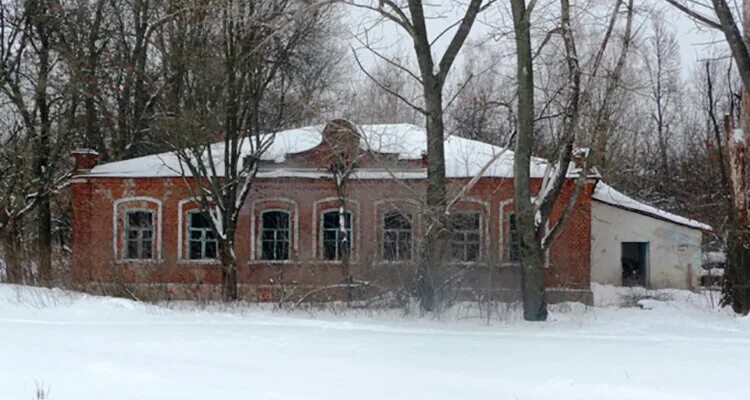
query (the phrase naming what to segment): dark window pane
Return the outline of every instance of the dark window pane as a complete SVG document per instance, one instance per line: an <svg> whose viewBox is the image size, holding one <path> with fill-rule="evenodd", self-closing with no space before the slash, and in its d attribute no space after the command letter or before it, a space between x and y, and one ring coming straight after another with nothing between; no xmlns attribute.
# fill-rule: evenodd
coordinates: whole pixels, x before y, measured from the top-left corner
<svg viewBox="0 0 750 400"><path fill-rule="evenodd" d="M289 259L289 242L284 241L279 243L278 249L277 260L285 260Z"/></svg>
<svg viewBox="0 0 750 400"><path fill-rule="evenodd" d="M138 253L138 241L132 240L128 240L126 246L126 258L139 258Z"/></svg>
<svg viewBox="0 0 750 400"><path fill-rule="evenodd" d="M275 237L275 231L271 230L263 230L261 234L261 239L264 240L273 240Z"/></svg>
<svg viewBox="0 0 750 400"><path fill-rule="evenodd" d="M262 241L261 244L262 259L267 260L272 260L274 259L273 248L273 242L271 241Z"/></svg>
<svg viewBox="0 0 750 400"><path fill-rule="evenodd" d="M189 213L189 226L192 228L210 228L210 220L201 212L195 211Z"/></svg>
<svg viewBox="0 0 750 400"><path fill-rule="evenodd" d="M138 237L138 231L136 230L128 230L127 233L127 239L137 239Z"/></svg>
<svg viewBox="0 0 750 400"><path fill-rule="evenodd" d="M217 254L217 242L211 241L205 243L205 254L203 258L209 259L214 258L216 258Z"/></svg>
<svg viewBox="0 0 750 400"><path fill-rule="evenodd" d="M451 227L455 230L479 230L479 213L461 213L451 215L450 222Z"/></svg>
<svg viewBox="0 0 750 400"><path fill-rule="evenodd" d="M479 256L479 245L477 244L468 244L466 247L466 257L464 261L474 261L478 260Z"/></svg>
<svg viewBox="0 0 750 400"><path fill-rule="evenodd" d="M189 234L189 238L192 240L200 240L202 237L202 231L200 230L190 230Z"/></svg>
<svg viewBox="0 0 750 400"><path fill-rule="evenodd" d="M153 231L151 230L143 230L142 233L142 238L145 239L151 239L152 237Z"/></svg>
<svg viewBox="0 0 750 400"><path fill-rule="evenodd" d="M514 262L519 260L519 238L516 225L516 218L515 214L509 214L508 219L508 230L509 234L508 241L508 261L514 261Z"/></svg>
<svg viewBox="0 0 750 400"><path fill-rule="evenodd" d="M398 243L399 260L406 260L411 259L411 241L405 241L403 240Z"/></svg>
<svg viewBox="0 0 750 400"><path fill-rule="evenodd" d="M334 241L337 239L338 235L338 231L336 230L325 230L323 233L323 240L326 241Z"/></svg>
<svg viewBox="0 0 750 400"><path fill-rule="evenodd" d="M477 232L468 232L470 233L466 233L466 241L469 242L474 243L478 243L480 240L480 234Z"/></svg>
<svg viewBox="0 0 750 400"><path fill-rule="evenodd" d="M384 240L387 241L392 241L394 242L398 240L398 237L399 235L397 231L385 231L384 234Z"/></svg>
<svg viewBox="0 0 750 400"><path fill-rule="evenodd" d="M129 227L147 228L152 226L152 213L145 211L129 211L127 214L127 223Z"/></svg>
<svg viewBox="0 0 750 400"><path fill-rule="evenodd" d="M411 229L410 215L396 211L385 213L384 220L384 229Z"/></svg>
<svg viewBox="0 0 750 400"><path fill-rule="evenodd" d="M337 244L335 240L324 240L323 247L323 253L324 259L330 260L334 260L337 259L336 248L336 244Z"/></svg>
<svg viewBox="0 0 750 400"><path fill-rule="evenodd" d="M142 251L143 253L140 258L148 259L153 258L152 249L152 243L150 240L146 240L142 242Z"/></svg>
<svg viewBox="0 0 750 400"><path fill-rule="evenodd" d="M396 260L397 258L397 243L395 242L385 242L384 245L384 259L389 260Z"/></svg>
<svg viewBox="0 0 750 400"><path fill-rule="evenodd" d="M289 226L289 214L285 212L279 211L270 211L262 213L262 227L265 229L287 229Z"/></svg>
<svg viewBox="0 0 750 400"><path fill-rule="evenodd" d="M195 241L191 240L190 242L189 240L189 258L192 259L201 259L202 257L202 243L199 241Z"/></svg>
<svg viewBox="0 0 750 400"><path fill-rule="evenodd" d="M323 215L323 228L326 229L338 228L339 226L339 213L337 212L328 212Z"/></svg>

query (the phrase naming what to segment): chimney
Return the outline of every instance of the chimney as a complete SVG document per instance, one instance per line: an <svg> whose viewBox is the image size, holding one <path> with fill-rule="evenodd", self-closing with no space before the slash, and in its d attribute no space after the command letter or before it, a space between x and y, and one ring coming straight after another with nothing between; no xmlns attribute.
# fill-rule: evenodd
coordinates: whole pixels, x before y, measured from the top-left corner
<svg viewBox="0 0 750 400"><path fill-rule="evenodd" d="M95 166L96 166L99 155L99 153L93 150L89 149L77 149L73 151L72 150L71 155L74 159L74 174L82 173L86 172L90 170Z"/></svg>
<svg viewBox="0 0 750 400"><path fill-rule="evenodd" d="M359 150L360 138L355 126L351 122L341 119L335 119L328 123L324 129L322 134L324 142L331 148L332 154L348 159L356 156Z"/></svg>
<svg viewBox="0 0 750 400"><path fill-rule="evenodd" d="M589 148L579 148L573 150L573 160L575 167L580 169L583 168L586 161L588 157L589 152Z"/></svg>

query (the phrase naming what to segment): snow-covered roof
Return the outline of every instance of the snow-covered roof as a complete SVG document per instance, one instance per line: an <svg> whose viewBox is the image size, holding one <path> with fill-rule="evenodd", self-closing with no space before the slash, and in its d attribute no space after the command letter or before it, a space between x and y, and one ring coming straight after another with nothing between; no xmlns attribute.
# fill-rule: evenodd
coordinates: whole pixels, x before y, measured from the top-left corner
<svg viewBox="0 0 750 400"><path fill-rule="evenodd" d="M512 177L514 152L486 143L450 135L445 141L446 176L451 178L474 177L495 155L504 152L485 172L483 176L494 177ZM408 124L358 125L362 138L359 147L381 153L396 154L400 160L419 160L426 151L426 133L423 128ZM88 177L174 177L183 175L176 153L169 152L99 165L84 175ZM321 143L324 126L311 126L277 132L273 138L273 142L270 147L262 156L263 160L280 164L284 162L287 155L304 152L313 149ZM277 167L259 171L259 177L294 177L315 175L316 171ZM534 157L531 162L531 177L542 177L549 164L547 160ZM223 143L216 143L211 147L217 167L221 166L220 158L223 154ZM359 179L366 179L371 176L382 178L383 174L368 174L363 172L359 174ZM571 167L568 172L574 175L576 171ZM218 170L217 175L222 176L224 171ZM190 174L185 167L184 174Z"/></svg>
<svg viewBox="0 0 750 400"><path fill-rule="evenodd" d="M596 185L594 191L592 198L598 201L617 207L647 215L659 219L664 220L688 227L708 231L713 230L709 225L687 218L670 213L638 201L620 192L600 180Z"/></svg>

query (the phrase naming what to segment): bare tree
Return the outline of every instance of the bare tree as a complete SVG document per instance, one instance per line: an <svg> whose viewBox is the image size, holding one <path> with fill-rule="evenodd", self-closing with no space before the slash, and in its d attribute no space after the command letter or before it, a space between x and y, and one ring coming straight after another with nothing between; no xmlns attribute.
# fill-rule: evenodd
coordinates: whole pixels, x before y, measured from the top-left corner
<svg viewBox="0 0 750 400"><path fill-rule="evenodd" d="M237 0L215 0L195 11L192 34L173 36L165 48L169 63L180 66L169 79L180 84L180 89L165 102L155 124L168 146L175 151L180 162L180 171L204 215L209 219L218 243L218 258L222 264L222 292L225 300L234 300L238 297L235 237L240 211L249 193L264 154L273 143L275 131L286 124L289 115L285 112L289 101L286 97L295 81L295 52L312 38L311 34L326 15L326 3L298 4L293 1L265 1L253 4Z"/></svg>
<svg viewBox="0 0 750 400"><path fill-rule="evenodd" d="M722 32L729 47L743 86L738 133L735 132L732 116L725 118L724 126L729 173L731 184L730 221L727 236L727 260L724 278L722 305L731 305L735 312L746 315L750 312L750 241L750 232L747 207L748 203L746 188L747 183L746 168L748 161L746 152L750 138L750 48L750 39L747 34L750 29L750 0L742 0L742 27L737 23L729 3L725 0L711 0L710 5L697 2L688 2L677 0L665 0L701 24ZM702 14L705 9L712 9L714 16ZM702 6L700 12L695 9L695 5Z"/></svg>
<svg viewBox="0 0 750 400"><path fill-rule="evenodd" d="M572 27L571 8L568 0L561 0L560 25L555 31L561 36L565 51L565 61L567 65L567 83L556 160L546 171L539 191L532 200L530 172L531 153L535 136L534 117L534 59L531 46L531 15L534 1L528 9L524 0L512 0L512 10L516 42L518 90L518 130L515 149L514 170L514 205L520 242L520 257L522 272L522 294L524 306L524 319L532 321L546 320L547 314L544 280L544 253L560 232L575 205L588 173L585 163L578 171L578 179L571 191L560 218L555 221L551 220L552 208L561 199L573 154L573 146L580 128L581 112L592 102L590 94L583 90L581 81L582 71ZM607 130L609 106L619 81L630 41L633 12L632 0L626 6L627 14L623 45L615 67L607 81L605 93L597 109L590 128L589 140L594 143L598 135ZM608 44L622 1L618 1L612 12L610 27L605 32L599 49L594 56L589 77L595 77ZM548 222L555 223L549 229Z"/></svg>
<svg viewBox="0 0 750 400"><path fill-rule="evenodd" d="M424 3L420 0L409 0L404 3L388 0L381 0L377 4L352 2L354 6L374 11L385 20L395 24L409 37L412 43L419 73L415 73L389 59L370 46L365 46L379 58L404 71L417 81L422 90L421 104L417 104L379 82L379 87L400 99L424 116L427 134L427 158L426 221L427 229L423 243L422 258L416 280L416 292L423 310L434 310L440 301L436 297L435 283L440 279L435 276L438 271L438 266L443 264L448 245L447 215L445 214L446 196L446 183L444 145L445 135L445 107L444 90L446 80L459 52L463 46L479 13L493 1L470 0L462 17L444 31L431 36L428 31ZM455 30L443 55L437 60L434 54L434 46L435 40Z"/></svg>
<svg viewBox="0 0 750 400"><path fill-rule="evenodd" d="M38 275L38 283L50 286L52 282L52 193L66 174L57 168L67 146L67 127L63 126L61 116L68 103L61 100L62 92L53 87L58 77L55 47L59 39L55 26L58 16L52 5L46 0L4 3L0 7L0 36L2 40L0 47L0 90L9 103L23 128L31 150L31 194L36 214L36 248Z"/></svg>

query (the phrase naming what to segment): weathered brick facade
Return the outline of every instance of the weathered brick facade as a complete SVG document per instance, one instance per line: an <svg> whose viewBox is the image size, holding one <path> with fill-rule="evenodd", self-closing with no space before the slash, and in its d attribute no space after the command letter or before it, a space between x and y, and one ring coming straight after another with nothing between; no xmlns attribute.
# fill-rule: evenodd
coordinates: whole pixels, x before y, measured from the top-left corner
<svg viewBox="0 0 750 400"><path fill-rule="evenodd" d="M82 174L73 181L73 279L82 289L93 290L116 287L153 288L159 296L174 298L218 295L221 279L221 267L216 261L188 260L186 256L186 212L197 206L191 200L185 177L115 177ZM340 262L323 260L321 256L320 229L320 212L338 207L334 180L302 177L257 178L241 213L236 242L240 296L252 301L269 301L322 286L341 283L344 276ZM418 203L414 194L424 192L424 179L383 179L353 179L348 186L349 209L353 216L353 245L351 267L356 277L388 276L409 280L406 266L382 261L382 216L385 211L397 208L418 215ZM456 210L474 210L481 214L481 239L479 267L463 279L466 286L482 286L485 279L491 279L498 299L517 299L520 277L518 266L507 262L508 220L504 217L512 208L512 178L481 178L456 206ZM591 182L581 193L571 217L549 252L546 280L550 301L575 300L590 302ZM123 211L132 208L152 210L155 217L155 258L151 260L127 261L122 258ZM290 260L274 262L259 260L259 220L261 211L270 209L285 210L291 215ZM310 166L323 159L321 146L287 162ZM552 214L555 221L574 184L572 179L566 185L563 198ZM450 187L454 194L469 179L450 179ZM412 236L418 240L424 227L417 222ZM532 187L539 188L540 180L535 178Z"/></svg>

